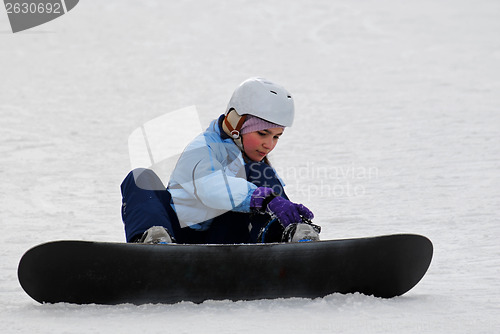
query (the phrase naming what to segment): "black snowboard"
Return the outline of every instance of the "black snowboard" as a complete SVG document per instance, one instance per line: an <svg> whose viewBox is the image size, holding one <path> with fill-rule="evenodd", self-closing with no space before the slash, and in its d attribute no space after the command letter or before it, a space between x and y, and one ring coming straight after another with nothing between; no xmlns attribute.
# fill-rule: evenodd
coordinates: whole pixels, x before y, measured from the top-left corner
<svg viewBox="0 0 500 334"><path fill-rule="evenodd" d="M133 303L174 303L182 301L202 302L206 300L248 300L295 297L317 298L334 293L359 293L387 298L401 295L413 288L425 274L431 262L433 247L429 239L418 235L403 234L366 238L298 243L228 245L160 245L113 243L77 241L55 241L36 246L24 254L19 264L18 275L21 286L35 301L48 303L65 302L83 304L89 303L106 304Z"/></svg>

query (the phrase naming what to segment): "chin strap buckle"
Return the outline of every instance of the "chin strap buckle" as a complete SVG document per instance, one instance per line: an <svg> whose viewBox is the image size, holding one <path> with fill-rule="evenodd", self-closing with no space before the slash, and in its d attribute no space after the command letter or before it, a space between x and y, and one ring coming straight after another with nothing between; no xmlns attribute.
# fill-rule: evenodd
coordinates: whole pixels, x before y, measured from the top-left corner
<svg viewBox="0 0 500 334"><path fill-rule="evenodd" d="M231 133L231 137L234 139L238 139L240 136L240 132L237 130L232 130Z"/></svg>

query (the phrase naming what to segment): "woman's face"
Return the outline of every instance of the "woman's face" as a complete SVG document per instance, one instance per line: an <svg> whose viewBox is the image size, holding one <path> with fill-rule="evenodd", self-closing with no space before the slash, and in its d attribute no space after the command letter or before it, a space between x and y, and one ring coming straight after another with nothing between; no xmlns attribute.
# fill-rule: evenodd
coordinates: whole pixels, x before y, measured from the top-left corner
<svg viewBox="0 0 500 334"><path fill-rule="evenodd" d="M277 128L271 128L264 130L253 132L247 133L242 135L243 148L245 153L251 160L259 162L263 160L265 156L273 150L277 143L284 130L284 129L279 127Z"/></svg>

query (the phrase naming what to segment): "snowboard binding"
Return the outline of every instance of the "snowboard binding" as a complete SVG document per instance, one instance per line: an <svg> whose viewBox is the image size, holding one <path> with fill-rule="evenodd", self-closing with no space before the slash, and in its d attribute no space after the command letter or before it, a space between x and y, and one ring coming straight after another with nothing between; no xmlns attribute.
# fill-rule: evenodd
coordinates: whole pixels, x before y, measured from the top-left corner
<svg viewBox="0 0 500 334"><path fill-rule="evenodd" d="M321 231L321 227L312 223L311 220L302 217L302 223L296 224L291 224L286 227L282 235L282 242L307 242L318 241L320 240L319 235Z"/></svg>
<svg viewBox="0 0 500 334"><path fill-rule="evenodd" d="M317 225L313 224L311 220L303 217L301 223L290 224L285 229L280 223L277 218L271 219L260 231L257 238L257 243L301 242L320 241L319 235L321 231L321 227Z"/></svg>
<svg viewBox="0 0 500 334"><path fill-rule="evenodd" d="M155 244L164 244L175 243L175 239L173 238L165 227L161 226L153 226L143 233L142 237L137 241L138 243Z"/></svg>

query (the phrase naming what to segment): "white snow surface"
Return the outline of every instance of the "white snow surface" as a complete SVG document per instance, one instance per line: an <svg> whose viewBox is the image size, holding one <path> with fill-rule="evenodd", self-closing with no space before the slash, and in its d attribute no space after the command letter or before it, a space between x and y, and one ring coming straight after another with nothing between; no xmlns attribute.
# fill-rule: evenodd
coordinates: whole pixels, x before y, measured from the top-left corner
<svg viewBox="0 0 500 334"><path fill-rule="evenodd" d="M499 0L261 1L176 1L84 0L65 16L38 27L13 35L5 11L0 9L0 179L0 323L1 333L281 333L495 333L500 329L500 15ZM294 126L286 131L270 158L288 185L288 193L294 201L306 204L316 215L315 222L323 227L322 239L358 237L405 232L423 234L433 241L435 252L429 272L415 288L401 297L386 300L358 294L335 294L319 299L283 299L246 302L208 301L199 305L186 302L172 305L102 305L39 304L24 293L17 280L17 264L25 251L42 242L65 239L124 242L119 184L130 169L127 140L133 130L151 119L187 106L196 105L203 126L222 113L234 88L249 76L264 76L287 87L294 94L297 114ZM183 129L166 129L166 141Z"/></svg>

